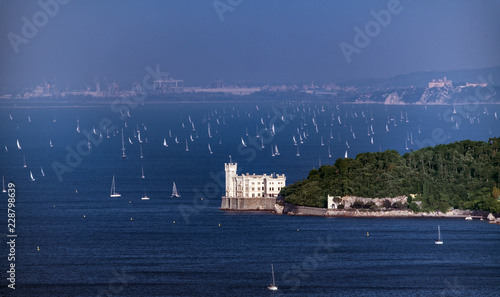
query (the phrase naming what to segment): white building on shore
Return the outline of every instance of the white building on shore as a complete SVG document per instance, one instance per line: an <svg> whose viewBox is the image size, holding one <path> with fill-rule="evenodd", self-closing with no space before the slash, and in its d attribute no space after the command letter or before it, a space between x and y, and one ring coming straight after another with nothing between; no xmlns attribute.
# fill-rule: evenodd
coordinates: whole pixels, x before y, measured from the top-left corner
<svg viewBox="0 0 500 297"><path fill-rule="evenodd" d="M448 87L452 87L452 81L447 79L446 75L443 79L439 79L437 82L434 78L431 83L430 81L428 84L428 88L441 88L446 86Z"/></svg>
<svg viewBox="0 0 500 297"><path fill-rule="evenodd" d="M225 181L226 185L225 197L230 198L272 198L277 197L281 189L285 186L286 178L284 174L278 175L273 174L269 175L265 174L261 175L250 174L248 173L240 175L236 175L237 167L237 163L225 163L225 169L226 177Z"/></svg>

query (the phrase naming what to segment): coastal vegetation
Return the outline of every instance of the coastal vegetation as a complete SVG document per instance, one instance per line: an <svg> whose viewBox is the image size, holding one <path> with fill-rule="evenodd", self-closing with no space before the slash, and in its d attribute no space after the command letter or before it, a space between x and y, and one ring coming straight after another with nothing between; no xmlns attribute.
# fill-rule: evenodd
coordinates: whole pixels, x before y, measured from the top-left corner
<svg viewBox="0 0 500 297"><path fill-rule="evenodd" d="M487 142L467 140L433 147L427 147L400 155L395 149L382 152L358 154L355 159L337 159L333 165L325 165L310 171L307 179L301 180L282 189L280 195L284 197L286 202L297 205L320 207L326 207L327 195L381 198L403 195L409 196L407 205L390 205L394 209L403 209L407 207L414 211L439 211L446 212L452 208L490 211L494 213L500 213L500 138L490 138ZM356 205L357 208L375 209L368 205Z"/></svg>

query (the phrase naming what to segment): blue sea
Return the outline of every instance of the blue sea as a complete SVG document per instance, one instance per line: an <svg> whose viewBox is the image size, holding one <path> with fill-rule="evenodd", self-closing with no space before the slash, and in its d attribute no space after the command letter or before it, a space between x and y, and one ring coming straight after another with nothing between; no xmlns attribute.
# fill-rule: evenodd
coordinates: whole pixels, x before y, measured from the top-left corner
<svg viewBox="0 0 500 297"><path fill-rule="evenodd" d="M9 183L15 184L15 262L7 260L9 254L7 220L8 196L3 192L0 207L4 243L0 252L2 277L0 292L2 296L461 296L497 296L500 279L500 228L487 222L437 218L339 218L280 216L267 213L237 213L218 210L224 191L224 162L238 163L238 173L277 173L286 175L288 184L306 178L310 170L347 156L352 159L357 153L395 150L402 154L430 145L444 144L467 139L484 141L500 135L500 105L442 106L396 106L299 102L213 103L148 104L137 106L122 106L121 112L111 104L92 107L61 107L49 106L0 108L0 170L7 188ZM15 264L15 291L7 287L11 262ZM272 282L271 263L279 290L273 293L265 288ZM120 198L110 198L110 192L113 175ZM439 224L444 243L440 246L434 244ZM174 181L181 198L170 198ZM122 159L122 129L126 157ZM151 200L140 200L146 194Z"/></svg>

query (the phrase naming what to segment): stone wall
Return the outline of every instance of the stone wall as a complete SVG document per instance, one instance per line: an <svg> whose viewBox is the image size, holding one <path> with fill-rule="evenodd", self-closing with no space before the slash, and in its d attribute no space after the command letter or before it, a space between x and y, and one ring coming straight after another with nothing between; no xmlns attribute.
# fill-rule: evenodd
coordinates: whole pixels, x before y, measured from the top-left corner
<svg viewBox="0 0 500 297"><path fill-rule="evenodd" d="M346 209L351 208L352 204L357 200L361 201L364 203L371 202L369 201L374 202L377 206L381 207L383 203L386 200L390 200L391 204L396 202L407 203L407 198L404 194L403 196L398 196L391 198L367 198L352 196L346 196L342 197L342 203Z"/></svg>
<svg viewBox="0 0 500 297"><path fill-rule="evenodd" d="M285 203L284 212L285 214L292 215L300 215L321 216L325 216L326 214L327 209L325 208L310 207L304 206L299 206L287 203Z"/></svg>
<svg viewBox="0 0 500 297"><path fill-rule="evenodd" d="M270 211L274 210L274 207L276 202L276 198L248 197L241 198L229 197L222 197L222 200L220 210L261 210Z"/></svg>

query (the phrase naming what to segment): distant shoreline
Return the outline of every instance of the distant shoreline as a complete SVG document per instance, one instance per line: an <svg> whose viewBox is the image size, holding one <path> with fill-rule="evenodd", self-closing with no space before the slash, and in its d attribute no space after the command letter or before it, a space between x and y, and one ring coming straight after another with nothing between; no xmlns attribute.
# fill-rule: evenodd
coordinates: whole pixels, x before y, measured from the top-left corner
<svg viewBox="0 0 500 297"><path fill-rule="evenodd" d="M95 108L115 104L113 101L96 101L84 103L48 101L46 102L29 99L16 99L17 101L12 101L6 102L2 100L12 100L10 99L0 99L0 109L14 108L18 109L31 108ZM185 104L199 104L242 103L265 103L280 102L287 101L282 99L268 100L261 99L259 100L235 100L210 100L198 101L194 100L184 101L152 101L142 102L139 106L154 105ZM383 102L334 102L326 100L295 100L298 102L322 103L341 104L346 105L350 104L355 105L374 105L397 106L455 106L467 105L467 103L458 103L454 104L440 103L418 104L411 103L393 104L386 104ZM500 102L474 102L474 104L483 105L499 105ZM127 106L127 103L120 102L115 106Z"/></svg>

